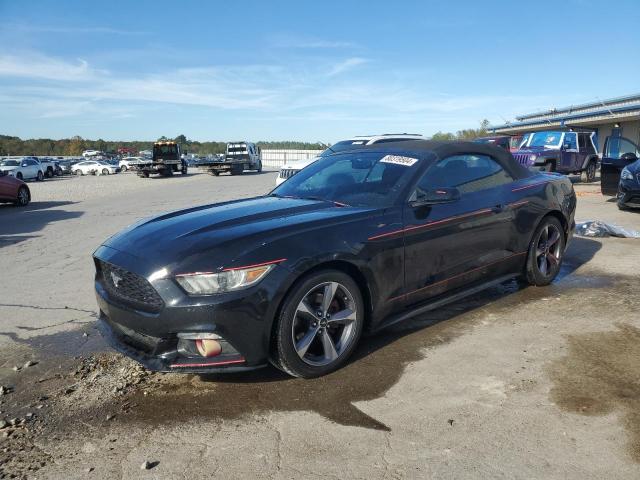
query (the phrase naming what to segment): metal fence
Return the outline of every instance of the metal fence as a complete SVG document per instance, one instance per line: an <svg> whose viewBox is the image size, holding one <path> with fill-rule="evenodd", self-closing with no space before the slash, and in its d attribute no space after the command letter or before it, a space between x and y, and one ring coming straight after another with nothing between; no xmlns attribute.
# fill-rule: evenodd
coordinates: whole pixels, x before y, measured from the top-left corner
<svg viewBox="0 0 640 480"><path fill-rule="evenodd" d="M303 160L308 160L314 158L320 154L323 150L288 150L284 149L280 150L276 150L262 149L262 162L264 166L271 167L280 167L288 163Z"/></svg>

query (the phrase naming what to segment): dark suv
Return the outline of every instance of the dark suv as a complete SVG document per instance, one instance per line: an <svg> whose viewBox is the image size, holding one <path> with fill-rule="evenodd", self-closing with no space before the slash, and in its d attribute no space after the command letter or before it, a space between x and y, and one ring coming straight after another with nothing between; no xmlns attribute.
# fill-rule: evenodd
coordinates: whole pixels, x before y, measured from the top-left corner
<svg viewBox="0 0 640 480"><path fill-rule="evenodd" d="M520 164L531 169L570 174L582 173L582 180L592 182L595 178L598 165L598 159L597 150L593 141L593 132L552 131L541 131L526 134L520 148L512 154Z"/></svg>

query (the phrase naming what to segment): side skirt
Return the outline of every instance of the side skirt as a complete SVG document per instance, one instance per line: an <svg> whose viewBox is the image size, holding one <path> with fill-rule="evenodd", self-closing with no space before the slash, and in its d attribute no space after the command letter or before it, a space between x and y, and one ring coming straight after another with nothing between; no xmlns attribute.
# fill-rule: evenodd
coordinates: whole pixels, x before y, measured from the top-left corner
<svg viewBox="0 0 640 480"><path fill-rule="evenodd" d="M458 291L450 295L425 303L407 311L392 315L383 321L370 332L376 333L395 324L429 311L459 300L519 276L514 273L502 276L494 280L480 284L476 286Z"/></svg>

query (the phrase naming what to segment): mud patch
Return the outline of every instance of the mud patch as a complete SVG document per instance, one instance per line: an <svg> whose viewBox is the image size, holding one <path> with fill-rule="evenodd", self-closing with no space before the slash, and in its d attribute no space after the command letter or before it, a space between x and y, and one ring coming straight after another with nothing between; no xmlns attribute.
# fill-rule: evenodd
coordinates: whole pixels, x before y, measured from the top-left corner
<svg viewBox="0 0 640 480"><path fill-rule="evenodd" d="M603 415L619 412L629 436L629 453L636 462L640 462L640 329L627 324L617 324L614 331L601 332L573 335L568 338L568 355L554 362L548 369L554 385L550 392L551 400L565 411L585 415Z"/></svg>

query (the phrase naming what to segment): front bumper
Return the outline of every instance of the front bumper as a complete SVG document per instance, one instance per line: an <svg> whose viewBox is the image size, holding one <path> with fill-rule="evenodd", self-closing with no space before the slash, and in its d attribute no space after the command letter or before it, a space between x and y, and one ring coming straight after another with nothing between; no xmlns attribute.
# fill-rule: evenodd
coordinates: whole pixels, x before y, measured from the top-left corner
<svg viewBox="0 0 640 480"><path fill-rule="evenodd" d="M621 178L618 190L617 199L618 204L632 208L640 208L640 180L637 181L633 180L622 180Z"/></svg>
<svg viewBox="0 0 640 480"><path fill-rule="evenodd" d="M188 295L170 278L151 280L152 285L162 299L164 306L156 311L144 311L110 294L101 271L96 272L95 289L99 311L99 325L105 337L114 348L144 365L149 370L168 372L227 372L256 369L268 365L272 322L283 294L280 288L288 277L289 271L283 267L275 267L265 279L254 287L236 292L219 295L192 297ZM217 334L222 339L225 347L220 355L210 358L185 353L179 347L178 334L206 334ZM101 261L120 266L145 278L149 278L137 264L135 257L108 247L100 247L94 256Z"/></svg>

